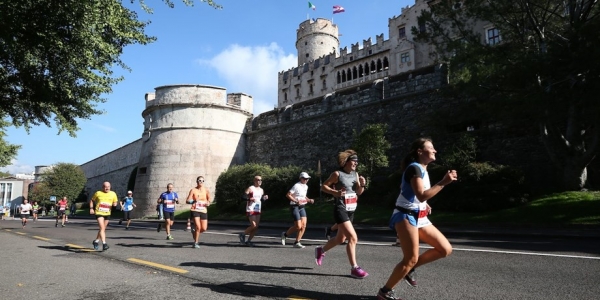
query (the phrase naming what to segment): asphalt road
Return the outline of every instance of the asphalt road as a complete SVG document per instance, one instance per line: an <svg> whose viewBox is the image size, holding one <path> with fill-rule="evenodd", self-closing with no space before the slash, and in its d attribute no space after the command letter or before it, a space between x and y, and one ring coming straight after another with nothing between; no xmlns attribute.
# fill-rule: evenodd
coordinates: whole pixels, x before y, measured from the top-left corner
<svg viewBox="0 0 600 300"><path fill-rule="evenodd" d="M402 255L400 248L391 246L395 239L389 231L359 230L358 262L371 275L362 280L352 278L343 246L338 246L327 253L322 266L315 266L313 247L325 243L321 227L309 230L304 241L305 250L280 245L279 233L286 228L263 226L255 239L256 247L252 248L239 245L237 235L243 228L239 226L209 224L209 231L201 236L201 249L193 249L191 236L179 223L173 232L174 240L166 240L164 230L157 234L155 223L135 222L128 232L113 219L107 233L110 249L104 252L92 251L91 242L98 231L93 219L72 220L65 228L55 228L52 220L41 220L22 229L18 220L0 222L0 299L187 299L194 296L209 299L373 299ZM413 288L402 282L396 288L396 294L406 299L600 299L600 240L596 239L540 236L477 235L449 232L448 236L455 249L451 256L418 269L419 288Z"/></svg>

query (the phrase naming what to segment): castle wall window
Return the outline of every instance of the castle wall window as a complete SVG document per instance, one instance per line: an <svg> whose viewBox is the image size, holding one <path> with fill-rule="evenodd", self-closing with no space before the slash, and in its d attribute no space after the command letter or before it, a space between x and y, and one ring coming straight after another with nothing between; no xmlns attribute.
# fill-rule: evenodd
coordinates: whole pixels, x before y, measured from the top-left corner
<svg viewBox="0 0 600 300"><path fill-rule="evenodd" d="M337 77L337 84L340 84L341 82L341 75L339 71L338 70Z"/></svg>
<svg viewBox="0 0 600 300"><path fill-rule="evenodd" d="M356 67L357 66L355 66L352 71L352 78L354 79L358 78L358 71Z"/></svg>
<svg viewBox="0 0 600 300"><path fill-rule="evenodd" d="M348 68L347 71L347 79L348 81L352 80L353 76L352 78L352 73L350 68Z"/></svg>
<svg viewBox="0 0 600 300"><path fill-rule="evenodd" d="M346 77L347 79L346 75L346 72L344 71L342 71L342 82L346 82L347 81Z"/></svg>
<svg viewBox="0 0 600 300"><path fill-rule="evenodd" d="M298 88L296 88L296 97L300 97L300 89Z"/></svg>
<svg viewBox="0 0 600 300"><path fill-rule="evenodd" d="M364 70L362 65L359 65L358 72L359 78L362 78L364 75Z"/></svg>
<svg viewBox="0 0 600 300"><path fill-rule="evenodd" d="M490 45L495 45L501 42L501 37L498 29L496 28L489 28L491 29L487 29L487 43Z"/></svg>
<svg viewBox="0 0 600 300"><path fill-rule="evenodd" d="M322 86L323 90L325 90L327 86L326 81L327 80L323 80L322 82Z"/></svg>
<svg viewBox="0 0 600 300"><path fill-rule="evenodd" d="M312 96L313 92L313 86L315 85L311 84L309 87L309 92Z"/></svg>
<svg viewBox="0 0 600 300"><path fill-rule="evenodd" d="M285 92L284 95L284 102L287 102L288 101L287 92Z"/></svg>
<svg viewBox="0 0 600 300"><path fill-rule="evenodd" d="M309 56L308 52L305 56L306 56L307 59Z"/></svg>
<svg viewBox="0 0 600 300"><path fill-rule="evenodd" d="M401 63L405 63L410 61L410 56L409 52L405 52L403 53L402 53L400 57L400 61Z"/></svg>
<svg viewBox="0 0 600 300"><path fill-rule="evenodd" d="M365 75L368 75L370 72L369 64L367 62L365 65Z"/></svg>
<svg viewBox="0 0 600 300"><path fill-rule="evenodd" d="M406 39L406 29L403 25L403 27L400 27L398 31L399 35L399 39Z"/></svg>
<svg viewBox="0 0 600 300"><path fill-rule="evenodd" d="M388 57L384 57L383 62L383 69L385 70L389 69L389 62L387 58Z"/></svg>
<svg viewBox="0 0 600 300"><path fill-rule="evenodd" d="M375 73L376 69L376 66L374 61L372 61L371 64L370 68L371 72L371 73Z"/></svg>
<svg viewBox="0 0 600 300"><path fill-rule="evenodd" d="M421 33L425 33L426 31L426 25L425 21L420 21L422 20L418 21L419 32Z"/></svg>
<svg viewBox="0 0 600 300"><path fill-rule="evenodd" d="M382 64L381 59L378 59L377 62L377 72L381 72L383 68Z"/></svg>

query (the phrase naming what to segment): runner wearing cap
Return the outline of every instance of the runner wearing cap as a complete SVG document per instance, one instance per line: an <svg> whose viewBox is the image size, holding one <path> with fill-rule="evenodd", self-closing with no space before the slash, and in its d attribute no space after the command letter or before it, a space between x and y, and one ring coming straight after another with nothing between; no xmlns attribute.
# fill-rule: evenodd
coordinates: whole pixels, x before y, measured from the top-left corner
<svg viewBox="0 0 600 300"><path fill-rule="evenodd" d="M287 231L281 233L281 241L282 245L286 245L286 238L295 232L297 232L296 239L294 243L294 248L306 248L300 242L301 239L305 231L307 223L307 217L305 209L305 205L308 203L314 203L314 199L306 198L308 188L307 183L310 177L306 172L301 172L299 176L300 181L294 185L286 195L286 196L290 201L290 211L294 220L295 225L290 227Z"/></svg>
<svg viewBox="0 0 600 300"><path fill-rule="evenodd" d="M119 221L119 225L121 225L123 220L127 220L125 229L129 231L129 227L131 220L131 214L134 207L136 207L132 195L132 191L127 191L127 196L122 199L120 203L123 213L123 218Z"/></svg>

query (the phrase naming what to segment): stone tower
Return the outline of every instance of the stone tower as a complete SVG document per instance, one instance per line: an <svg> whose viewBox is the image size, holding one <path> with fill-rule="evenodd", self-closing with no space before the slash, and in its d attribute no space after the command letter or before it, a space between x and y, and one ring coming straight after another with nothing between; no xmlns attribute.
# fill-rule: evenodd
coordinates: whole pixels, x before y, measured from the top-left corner
<svg viewBox="0 0 600 300"><path fill-rule="evenodd" d="M301 23L297 32L296 48L298 53L298 66L301 66L305 63L309 62L329 53L336 52L339 47L338 31L338 27L329 20L325 19L319 18L315 20L310 19Z"/></svg>
<svg viewBox="0 0 600 300"><path fill-rule="evenodd" d="M185 200L190 189L196 186L196 176L204 176L205 184L214 200L216 180L221 173L232 165L243 164L246 160L244 132L247 120L252 117L253 101L251 96L239 93L226 95L225 88L199 85L170 85L155 88L155 93L146 93L146 107L142 114L144 121L143 139L135 183L134 198L138 207L134 212L136 217L156 215L156 202L161 192L165 191L168 183L174 183L174 190L179 194L180 204L177 209L187 207Z"/></svg>

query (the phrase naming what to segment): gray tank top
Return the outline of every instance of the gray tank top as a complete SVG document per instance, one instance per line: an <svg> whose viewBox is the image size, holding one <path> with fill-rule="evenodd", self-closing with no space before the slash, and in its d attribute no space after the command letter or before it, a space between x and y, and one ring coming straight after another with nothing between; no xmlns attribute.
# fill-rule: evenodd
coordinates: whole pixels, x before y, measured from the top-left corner
<svg viewBox="0 0 600 300"><path fill-rule="evenodd" d="M339 176L338 181L335 185L335 190L340 190L345 187L346 193L357 193L354 189L355 185L357 182L357 175L356 171L352 171L349 173L347 173L341 169L338 170ZM335 205L340 208L346 209L346 205L343 197L339 197L341 198L336 198Z"/></svg>

